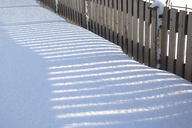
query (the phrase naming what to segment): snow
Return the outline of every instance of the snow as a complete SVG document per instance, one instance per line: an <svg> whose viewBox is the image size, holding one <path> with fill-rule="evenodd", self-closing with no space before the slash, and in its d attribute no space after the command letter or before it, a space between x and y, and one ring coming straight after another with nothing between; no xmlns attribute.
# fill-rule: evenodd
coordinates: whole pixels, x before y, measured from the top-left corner
<svg viewBox="0 0 192 128"><path fill-rule="evenodd" d="M186 4L188 8L192 8L192 4L191 0L170 0L170 4L172 4L174 6L186 7Z"/></svg>
<svg viewBox="0 0 192 128"><path fill-rule="evenodd" d="M168 128L172 127L177 128L190 128L192 124L192 84L180 77L170 73L142 65L136 62L123 54L120 48L112 43L80 27L70 24L52 12L41 7L37 3L32 0L1 0L0 3L0 95L0 127L4 128L99 128L104 127L117 128Z"/></svg>
<svg viewBox="0 0 192 128"><path fill-rule="evenodd" d="M165 4L164 0L154 0L154 1L150 6L150 8L156 8L157 6L157 30L162 24L162 18L159 16L162 15L164 10Z"/></svg>

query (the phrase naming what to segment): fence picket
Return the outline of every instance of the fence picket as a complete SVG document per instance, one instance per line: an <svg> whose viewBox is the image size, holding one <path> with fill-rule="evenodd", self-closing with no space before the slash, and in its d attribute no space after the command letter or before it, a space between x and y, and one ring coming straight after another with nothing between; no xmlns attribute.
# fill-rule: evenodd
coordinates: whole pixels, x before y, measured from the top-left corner
<svg viewBox="0 0 192 128"><path fill-rule="evenodd" d="M138 58L139 62L142 63L144 62L144 49L143 51L144 45L144 19L145 5L144 1L140 1L139 4L139 9L140 7L139 12L139 49L138 53L139 51Z"/></svg>
<svg viewBox="0 0 192 128"><path fill-rule="evenodd" d="M100 34L103 38L104 36L103 35L103 31L104 17L104 0L100 0L101 4L100 2L101 5L99 6L101 6L100 11L101 9L100 14L101 12L100 18L101 22L99 23L101 24L100 29Z"/></svg>
<svg viewBox="0 0 192 128"><path fill-rule="evenodd" d="M137 42L138 35L137 31L138 33L138 0L133 0L134 3L132 4L134 5L133 8L134 9L133 14L133 57L136 61L138 59L137 55L138 57L138 51L137 47L138 41Z"/></svg>
<svg viewBox="0 0 192 128"><path fill-rule="evenodd" d="M189 23L192 23L192 12L189 13L188 21L188 30L187 35L188 33L187 44L186 59L185 74L185 78L190 81L192 81L192 25L190 24Z"/></svg>
<svg viewBox="0 0 192 128"><path fill-rule="evenodd" d="M174 9L171 9L170 12L170 24L169 26L170 30L169 45L169 52L168 61L167 70L170 72L174 73L175 65L174 63L175 59L176 43L176 23L177 15L176 17L178 10Z"/></svg>
<svg viewBox="0 0 192 128"><path fill-rule="evenodd" d="M128 0L128 31L129 29L128 36L128 54L131 58L132 56L132 51L133 53L132 44L132 32L133 28L132 21L132 0Z"/></svg>
<svg viewBox="0 0 192 128"><path fill-rule="evenodd" d="M150 56L149 58L149 55L150 41L149 43L150 39L150 8L149 10L150 3L146 3L145 10L145 40L144 55L144 63L149 66L150 65L149 60Z"/></svg>
<svg viewBox="0 0 192 128"><path fill-rule="evenodd" d="M184 73L183 66L184 62L184 58L185 42L185 29L186 17L186 13L187 15L186 11L180 11L179 16L178 31L178 39L177 54L176 69L176 74L180 76L181 76L185 75L182 73Z"/></svg>
<svg viewBox="0 0 192 128"><path fill-rule="evenodd" d="M109 19L110 18L109 5L109 0L106 0L106 19ZM109 30L109 20L106 20L106 39L110 40L108 39L110 39L109 36L110 36L109 33L110 35Z"/></svg>
<svg viewBox="0 0 192 128"><path fill-rule="evenodd" d="M109 0L109 37L110 35L109 40L112 41L113 41L113 35L112 26L112 22L113 18L111 17L113 17L112 12L112 0Z"/></svg>
<svg viewBox="0 0 192 128"><path fill-rule="evenodd" d="M155 68L156 66L157 68L157 20L156 16L157 18L157 13L156 9L152 9L151 16L151 41L150 56L150 66Z"/></svg>
<svg viewBox="0 0 192 128"><path fill-rule="evenodd" d="M121 39L122 35L122 32L121 34L122 30L122 12L121 14L122 10L121 12L122 8L121 10L122 3L121 2L123 1L119 0L118 3L118 45L122 47L122 37Z"/></svg>
<svg viewBox="0 0 192 128"><path fill-rule="evenodd" d="M103 32L104 38L106 38L106 32L107 28L106 30L107 22L107 5L106 7L107 0L103 0L104 2L104 19Z"/></svg>
<svg viewBox="0 0 192 128"><path fill-rule="evenodd" d="M162 37L161 44L161 69L166 70L167 68L167 58L166 60L167 56L167 44L168 30L168 14L169 8L167 7L164 8L163 19L163 23L161 33Z"/></svg>
<svg viewBox="0 0 192 128"><path fill-rule="evenodd" d="M118 44L116 43L118 43L117 40L118 27L118 23L117 10L117 4L118 0L114 0L114 43Z"/></svg>
<svg viewBox="0 0 192 128"><path fill-rule="evenodd" d="M127 25L127 3L128 1L127 0L123 0L123 50L125 54L128 54L128 50L127 37L128 28Z"/></svg>

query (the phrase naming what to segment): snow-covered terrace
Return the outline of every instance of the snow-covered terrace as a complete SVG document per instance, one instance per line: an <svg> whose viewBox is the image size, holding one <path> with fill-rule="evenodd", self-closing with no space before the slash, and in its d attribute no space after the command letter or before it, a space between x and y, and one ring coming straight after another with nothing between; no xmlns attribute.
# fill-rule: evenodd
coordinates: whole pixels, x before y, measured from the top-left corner
<svg viewBox="0 0 192 128"><path fill-rule="evenodd" d="M68 23L63 19L57 15L41 7L33 0L0 0L0 128L91 128L154 128L191 128L192 124L192 84L180 77L170 73L142 65L123 54L120 47L80 27Z"/></svg>

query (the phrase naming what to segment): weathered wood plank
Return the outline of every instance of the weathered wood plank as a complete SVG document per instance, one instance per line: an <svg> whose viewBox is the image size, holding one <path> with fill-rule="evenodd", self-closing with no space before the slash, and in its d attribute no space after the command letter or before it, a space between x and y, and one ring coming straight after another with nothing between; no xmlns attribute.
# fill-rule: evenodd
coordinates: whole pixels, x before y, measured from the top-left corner
<svg viewBox="0 0 192 128"><path fill-rule="evenodd" d="M176 19L177 19L176 17L178 10L174 9L171 9L170 12L170 22L169 26L170 30L169 41L169 54L168 59L167 70L170 72L174 73L175 66L174 64L176 48Z"/></svg>
<svg viewBox="0 0 192 128"><path fill-rule="evenodd" d="M161 42L161 69L166 70L167 70L167 58L166 60L167 56L167 44L168 30L168 15L169 17L168 12L169 8L167 7L164 8L163 18L162 25L163 23L161 33L162 37Z"/></svg>
<svg viewBox="0 0 192 128"><path fill-rule="evenodd" d="M108 19L110 18L109 5L109 0L106 0L106 20L107 18L106 23L106 39L110 40L109 39L109 35L110 37L109 33L110 35L109 30L109 20Z"/></svg>
<svg viewBox="0 0 192 128"><path fill-rule="evenodd" d="M133 36L132 38L133 34L132 31L133 33L133 28L132 15L132 0L128 0L128 56L132 57L133 50L132 47L132 42Z"/></svg>
<svg viewBox="0 0 192 128"><path fill-rule="evenodd" d="M86 11L85 0L82 0L82 8L83 22L83 27L86 28L87 28L86 14Z"/></svg>
<svg viewBox="0 0 192 128"><path fill-rule="evenodd" d="M100 15L101 14L100 11L101 11L100 8L101 7L100 4L100 0L97 0L97 34L100 35L100 20L101 22Z"/></svg>
<svg viewBox="0 0 192 128"><path fill-rule="evenodd" d="M138 58L138 51L137 46L138 40L137 42L138 36L138 0L133 0L133 11L134 9L133 14L133 57L136 61Z"/></svg>
<svg viewBox="0 0 192 128"><path fill-rule="evenodd" d="M78 16L77 14L78 20L78 25L81 25L81 21L80 12L80 1L78 0L77 8L78 12Z"/></svg>
<svg viewBox="0 0 192 128"><path fill-rule="evenodd" d="M93 0L93 32L96 33L96 0Z"/></svg>
<svg viewBox="0 0 192 128"><path fill-rule="evenodd" d="M87 4L88 4L87 8L88 10L87 14L89 18L88 21L88 30L91 31L91 0L89 0Z"/></svg>
<svg viewBox="0 0 192 128"><path fill-rule="evenodd" d="M100 0L100 7L101 5L100 10L100 34L103 38L103 30L104 16L104 0Z"/></svg>
<svg viewBox="0 0 192 128"><path fill-rule="evenodd" d="M111 10L111 21L110 30L111 28L110 34L110 38L111 42L114 42L114 33L113 35L114 31L114 6L113 8L114 4L114 0L111 0L110 6Z"/></svg>
<svg viewBox="0 0 192 128"><path fill-rule="evenodd" d="M156 68L157 66L157 35L158 37L157 32L158 34L157 27L157 11L156 9L152 9L151 18L151 43L150 58L150 66Z"/></svg>
<svg viewBox="0 0 192 128"><path fill-rule="evenodd" d="M127 0L123 0L123 50L125 54L128 54L128 50L127 35L128 30L127 19L127 13L128 1Z"/></svg>
<svg viewBox="0 0 192 128"><path fill-rule="evenodd" d="M98 13L97 4L97 0L94 0L94 25L95 31L94 31L97 35L98 30L97 19Z"/></svg>
<svg viewBox="0 0 192 128"><path fill-rule="evenodd" d="M117 10L117 4L118 0L114 0L114 43L118 44L117 43L117 37L118 29L117 31L118 27L118 23Z"/></svg>
<svg viewBox="0 0 192 128"><path fill-rule="evenodd" d="M139 48L138 61L141 63L145 62L144 61L144 53L143 49L144 43L144 17L145 5L144 1L140 1L139 4L139 9L140 7L139 12Z"/></svg>
<svg viewBox="0 0 192 128"><path fill-rule="evenodd" d="M104 2L104 17L103 30L103 36L106 40L106 35L107 21L107 5L106 7L107 0L103 0Z"/></svg>
<svg viewBox="0 0 192 128"><path fill-rule="evenodd" d="M150 4L148 3L146 3L145 10L145 40L144 55L144 64L150 66L150 61L149 63L150 58L149 55L150 41L150 9L149 8Z"/></svg>
<svg viewBox="0 0 192 128"><path fill-rule="evenodd" d="M185 73L185 78L190 81L192 81L192 24L191 26L192 20L192 12L189 13L188 22L188 30L187 35L188 33L187 44L186 58Z"/></svg>
<svg viewBox="0 0 192 128"><path fill-rule="evenodd" d="M122 49L122 37L121 39L122 35L122 11L120 10L122 10L121 6L122 8L122 3L121 2L123 1L119 0L118 3L118 44Z"/></svg>
<svg viewBox="0 0 192 128"><path fill-rule="evenodd" d="M185 43L185 28L186 18L187 12L185 11L180 11L179 16L178 31L178 39L177 54L176 69L176 74L180 76L183 76L184 74L183 66L184 64L184 59Z"/></svg>
<svg viewBox="0 0 192 128"><path fill-rule="evenodd" d="M112 11L112 2L113 4L112 0L110 0L109 3L109 37L110 35L109 40L112 41L113 41L113 35L112 26L113 28L112 23L112 18L113 20L112 16L113 18Z"/></svg>

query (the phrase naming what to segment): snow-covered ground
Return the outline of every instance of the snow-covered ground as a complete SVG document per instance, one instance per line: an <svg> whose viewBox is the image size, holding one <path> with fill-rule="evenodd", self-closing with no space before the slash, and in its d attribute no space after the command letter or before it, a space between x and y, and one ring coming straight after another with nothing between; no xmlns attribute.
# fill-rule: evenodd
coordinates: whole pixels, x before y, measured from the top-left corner
<svg viewBox="0 0 192 128"><path fill-rule="evenodd" d="M132 60L123 54L120 48L112 43L80 27L70 24L55 14L41 7L32 0L0 0L0 128L96 128L158 128L191 128L192 124L192 84L175 75L162 71L144 66Z"/></svg>

